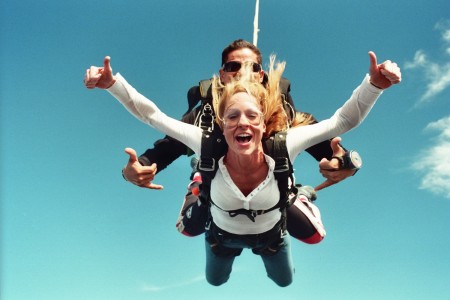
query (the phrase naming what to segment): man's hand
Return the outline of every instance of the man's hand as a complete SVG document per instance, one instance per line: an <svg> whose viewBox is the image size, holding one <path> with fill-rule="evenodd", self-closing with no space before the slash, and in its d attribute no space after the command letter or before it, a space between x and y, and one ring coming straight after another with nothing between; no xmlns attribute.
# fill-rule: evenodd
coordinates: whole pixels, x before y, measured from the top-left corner
<svg viewBox="0 0 450 300"><path fill-rule="evenodd" d="M369 73L370 77L370 82L375 86L382 89L388 89L391 85L400 83L402 78L401 77L401 73L400 69L397 64L388 60L381 64L377 64L377 58L374 52L370 51L369 53L370 61Z"/></svg>
<svg viewBox="0 0 450 300"><path fill-rule="evenodd" d="M129 156L128 164L123 168L123 174L126 180L138 186L145 188L161 190L164 187L161 185L151 183L154 179L154 178L157 171L157 167L155 163L150 166L142 166L138 160L137 155L135 150L131 148L126 148L125 151Z"/></svg>
<svg viewBox="0 0 450 300"><path fill-rule="evenodd" d="M104 59L104 66L102 67L91 66L89 70L87 68L84 81L85 86L89 89L94 89L95 87L103 89L106 89L110 87L115 83L115 79L112 73L112 69L110 65L110 57L106 56Z"/></svg>
<svg viewBox="0 0 450 300"><path fill-rule="evenodd" d="M355 174L355 170L344 169L340 169L340 163L338 159L334 158L330 160L323 158L319 164L320 172L325 179L327 180L315 188L316 192L317 191L335 184ZM331 147L333 151L333 156L340 157L344 156L345 150L338 144L342 141L340 137L335 137L331 142Z"/></svg>

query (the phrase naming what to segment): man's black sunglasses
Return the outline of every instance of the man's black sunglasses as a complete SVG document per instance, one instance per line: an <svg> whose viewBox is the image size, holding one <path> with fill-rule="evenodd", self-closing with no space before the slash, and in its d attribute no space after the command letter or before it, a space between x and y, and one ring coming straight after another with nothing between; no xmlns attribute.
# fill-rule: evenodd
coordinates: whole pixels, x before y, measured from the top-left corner
<svg viewBox="0 0 450 300"><path fill-rule="evenodd" d="M224 64L223 63L222 69L226 72L236 72L240 70L242 65L242 63L237 61L231 61ZM262 66L260 64L252 62L252 66L253 72L259 72L262 70ZM247 63L246 61L244 64Z"/></svg>

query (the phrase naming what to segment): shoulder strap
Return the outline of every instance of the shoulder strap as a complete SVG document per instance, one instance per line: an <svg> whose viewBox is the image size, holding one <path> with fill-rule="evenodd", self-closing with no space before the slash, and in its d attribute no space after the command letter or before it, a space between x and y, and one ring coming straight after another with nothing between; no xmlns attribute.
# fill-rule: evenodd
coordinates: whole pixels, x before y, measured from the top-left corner
<svg viewBox="0 0 450 300"><path fill-rule="evenodd" d="M287 79L283 77L282 77L279 84L281 92L284 95L286 95L290 93L290 81Z"/></svg>
<svg viewBox="0 0 450 300"><path fill-rule="evenodd" d="M290 95L290 81L287 79L282 77L279 84L282 96L283 106L284 109L290 121L290 125L291 124L295 118L296 113L294 104Z"/></svg>
<svg viewBox="0 0 450 300"><path fill-rule="evenodd" d="M211 79L201 80L199 84L200 90L201 98L206 100L207 99L212 99L212 77Z"/></svg>
<svg viewBox="0 0 450 300"><path fill-rule="evenodd" d="M212 79L207 79L205 80L201 80L198 85L194 86L189 89L187 94L188 104L188 109L185 114L185 115L192 111L197 105L200 101L212 102Z"/></svg>
<svg viewBox="0 0 450 300"><path fill-rule="evenodd" d="M224 137L220 129L217 129L211 132L207 130L203 130L202 137L201 149L201 153L199 161L197 166L197 170L204 173L208 173L211 172L208 177L214 178L214 176L218 168L218 160L223 156L224 156L227 149L227 145L225 141Z"/></svg>
<svg viewBox="0 0 450 300"><path fill-rule="evenodd" d="M215 114L212 105L207 102L202 104L196 123L202 129L201 154L197 164L196 169L202 174L202 181L200 199L203 203L208 203L210 200L210 185L213 178L214 178L218 168L218 162L221 157L225 155L228 147L225 141L225 139L221 130L218 126L215 126Z"/></svg>
<svg viewBox="0 0 450 300"><path fill-rule="evenodd" d="M278 203L274 206L265 210L254 210L240 209L227 211L232 218L238 215L245 215L254 222L256 216L278 209L282 210L282 229L286 230L286 209L291 203L297 193L294 183L293 172L293 168L289 158L286 143L286 132L280 132L265 141L264 146L265 153L271 156L275 162L274 175L277 181L280 194ZM210 205L215 205L210 194L210 184L216 173L218 168L217 161L226 151L226 147L224 147L224 151L220 156L216 154L212 154L206 151L217 151L216 147L207 149L210 145L214 143L214 140L210 139L209 134L204 132L202 143L202 159L205 159L205 170L202 173L202 187L200 197L201 201ZM212 159L206 160L208 156L216 156L216 160ZM205 149L205 157L203 155ZM213 162L212 166L210 162ZM220 207L216 205L220 210Z"/></svg>
<svg viewBox="0 0 450 300"><path fill-rule="evenodd" d="M200 173L202 177L202 181L199 198L202 203L209 205L211 201L210 192L211 186L211 182L215 176L218 169L218 162L221 157L225 155L228 147L226 143L220 128L217 128L211 132L207 130L203 130L202 137L201 150L201 154L199 160L197 164L197 169Z"/></svg>
<svg viewBox="0 0 450 300"><path fill-rule="evenodd" d="M198 86L195 86L189 89L187 96L188 100L188 109L185 115L189 114L197 105L201 101L201 105L196 112L194 124L202 129L201 154L197 163L195 169L201 173L202 177L202 185L200 199L202 202L207 203L210 195L210 184L215 175L218 168L218 160L225 154L227 147L224 137L219 127L215 123L215 115L212 103L212 79L205 80L201 80Z"/></svg>
<svg viewBox="0 0 450 300"><path fill-rule="evenodd" d="M298 190L295 184L294 172L292 164L290 160L286 144L286 131L275 133L271 138L269 138L264 146L266 147L265 152L273 158L275 162L274 175L277 180L280 194L279 200L276 206L270 210L276 208L280 209L282 214L281 227L282 232L287 231L287 208L292 205L296 198L298 193Z"/></svg>
<svg viewBox="0 0 450 300"><path fill-rule="evenodd" d="M277 180L280 193L280 197L279 202L277 206L283 208L289 205L290 195L294 192L295 188L293 173L293 167L291 162L289 156L286 145L286 132L284 131L275 134L264 142L265 149L265 153L270 156L274 159L275 163L274 175Z"/></svg>

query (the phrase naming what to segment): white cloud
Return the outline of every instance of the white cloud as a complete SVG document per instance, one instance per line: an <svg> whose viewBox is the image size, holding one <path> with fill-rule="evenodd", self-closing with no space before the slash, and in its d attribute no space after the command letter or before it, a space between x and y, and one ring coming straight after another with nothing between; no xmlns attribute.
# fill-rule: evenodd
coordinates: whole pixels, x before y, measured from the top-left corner
<svg viewBox="0 0 450 300"><path fill-rule="evenodd" d="M434 122L428 124L425 130L437 131L438 135L435 139L434 145L422 151L415 161L416 162L411 166L416 170L423 174L420 186L421 189L429 190L434 194L445 197L450 199L450 116L449 116Z"/></svg>
<svg viewBox="0 0 450 300"><path fill-rule="evenodd" d="M405 63L405 69L419 69L423 72L426 83L427 82L425 91L416 106L431 101L433 97L439 94L450 86L450 62L442 63L433 61L427 55L424 50L418 50L415 54L413 61ZM450 57L450 20L446 20L438 23L435 28L441 32L441 37L445 47L444 53Z"/></svg>
<svg viewBox="0 0 450 300"><path fill-rule="evenodd" d="M428 147L420 152L411 167L422 175L419 188L427 190L436 195L445 197L450 199L450 115L437 121L428 124L424 131L430 131L437 132L437 134L428 145ZM429 55L423 50L417 50L412 61L405 64L405 69L417 69L423 74L426 85L426 89L415 106L432 101L434 97L450 87L450 63L448 58L450 57L450 20L445 20L436 24L435 29L440 31L444 49L445 61L441 62L436 59L430 59Z"/></svg>
<svg viewBox="0 0 450 300"><path fill-rule="evenodd" d="M435 26L436 29L441 30L442 34L442 39L449 44L450 44L450 20L444 20L442 21L437 23ZM448 47L447 50L449 49Z"/></svg>
<svg viewBox="0 0 450 300"><path fill-rule="evenodd" d="M174 288L186 286L196 283L200 281L205 281L205 277L206 276L202 275L193 278L189 280L180 282L174 284L166 285L163 286L159 285L144 284L141 289L144 292L158 292L160 291L169 289Z"/></svg>

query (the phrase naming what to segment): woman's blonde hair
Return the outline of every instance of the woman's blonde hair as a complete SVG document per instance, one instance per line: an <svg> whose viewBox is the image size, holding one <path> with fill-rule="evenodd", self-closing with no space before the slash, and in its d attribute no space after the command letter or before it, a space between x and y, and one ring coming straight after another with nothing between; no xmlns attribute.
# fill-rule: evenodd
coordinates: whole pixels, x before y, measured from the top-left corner
<svg viewBox="0 0 450 300"><path fill-rule="evenodd" d="M286 130L289 126L288 118L283 106L283 102L279 85L280 80L285 68L286 62L275 62L275 55L271 55L270 60L269 69L267 73L268 79L266 86L264 86L254 78L252 70L252 64L244 63L239 78L233 78L231 82L225 85L221 83L218 77L214 75L212 92L213 96L213 105L218 121L219 126L223 129L223 117L225 112L227 100L236 93L243 92L255 97L264 115L264 120L266 127L265 137L269 137L276 132Z"/></svg>
<svg viewBox="0 0 450 300"><path fill-rule="evenodd" d="M315 123L315 120L311 114L300 112L296 112L295 116L292 122L292 127L294 127L308 125Z"/></svg>

